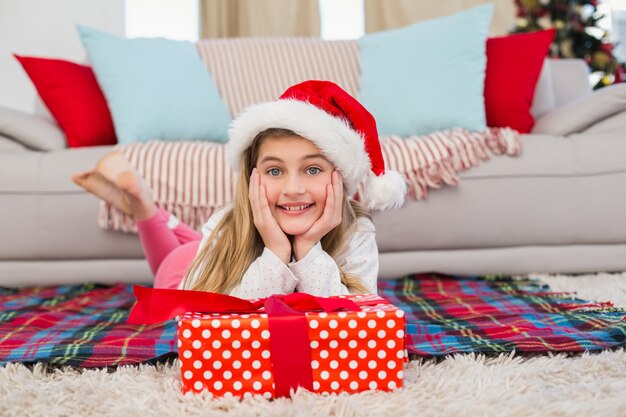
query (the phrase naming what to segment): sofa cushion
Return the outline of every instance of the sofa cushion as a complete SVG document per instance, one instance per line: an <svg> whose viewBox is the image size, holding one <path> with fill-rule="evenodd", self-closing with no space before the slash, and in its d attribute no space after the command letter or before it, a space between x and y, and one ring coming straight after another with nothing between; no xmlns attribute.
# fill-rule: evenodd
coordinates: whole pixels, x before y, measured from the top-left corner
<svg viewBox="0 0 626 417"><path fill-rule="evenodd" d="M226 141L230 117L210 75L201 61L193 44L188 42L174 41L161 38L146 38L128 39L104 33L84 27L78 28L98 81L107 99L113 118L118 141L124 143L157 139L166 140L199 140Z"/></svg>
<svg viewBox="0 0 626 417"><path fill-rule="evenodd" d="M459 187L448 187L432 191L425 201L409 201L392 215L376 213L374 217L381 251L433 250L444 249L493 248L532 245L557 245L609 243L624 243L623 232L626 228L626 194L606 190L620 190L626 182L626 142L622 133L573 135L567 138L545 135L526 135L522 137L524 149L520 158L495 158L489 162L462 173Z"/></svg>
<svg viewBox="0 0 626 417"><path fill-rule="evenodd" d="M6 155L0 152L0 193L50 194L59 193L75 193L81 191L71 180L72 174L93 168L98 160L112 150L113 146L104 146L100 147L89 147L66 149L60 151L40 152L23 152L18 155Z"/></svg>
<svg viewBox="0 0 626 417"><path fill-rule="evenodd" d="M2 239L0 239L0 260L42 260L121 259L143 259L143 252L136 235L105 231L99 228L97 220L99 200L72 183L71 174L92 168L100 158L113 149L109 146L77 148L54 152L0 152L0 218L10 219L3 223Z"/></svg>
<svg viewBox="0 0 626 417"><path fill-rule="evenodd" d="M104 96L90 67L63 60L20 56L15 55L32 81L39 95L65 134L68 146L73 147L108 145L117 143L112 118Z"/></svg>
<svg viewBox="0 0 626 417"><path fill-rule="evenodd" d="M77 190L73 192L57 193L19 193L7 194L0 191L0 216L11 220L3 223L3 237L0 241L0 260L74 260L97 259L140 259L144 257L137 235L104 231L98 227L97 219L98 199L89 194Z"/></svg>
<svg viewBox="0 0 626 417"><path fill-rule="evenodd" d="M486 76L484 90L487 125L491 127L510 127L522 133L529 133L534 124L534 119L530 111L533 101L536 86L547 52L555 34L555 29L538 32L512 35L489 39L486 44L487 56Z"/></svg>
<svg viewBox="0 0 626 417"><path fill-rule="evenodd" d="M360 97L362 103L376 118L380 134L406 136L427 134L437 130L459 127L469 130L481 130L485 128L484 85L486 60L485 53L485 44L493 11L493 4L486 4L452 15L415 24L404 28L369 34L360 39L361 56Z"/></svg>

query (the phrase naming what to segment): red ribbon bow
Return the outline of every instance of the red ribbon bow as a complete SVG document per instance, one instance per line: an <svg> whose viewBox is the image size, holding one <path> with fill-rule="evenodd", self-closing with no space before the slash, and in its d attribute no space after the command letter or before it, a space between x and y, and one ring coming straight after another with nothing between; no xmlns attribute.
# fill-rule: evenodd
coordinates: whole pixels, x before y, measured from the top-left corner
<svg viewBox="0 0 626 417"><path fill-rule="evenodd" d="M274 295L254 302L222 294L185 290L155 289L138 286L133 286L137 301L126 322L134 324L152 324L162 322L187 312L226 313L247 313L257 311L263 307L268 316L270 332L270 348L276 396L288 396L291 389L300 386L312 391L313 382L311 364L311 351L308 332L308 324L305 311L357 311L361 310L352 300L339 298L322 298L303 293L295 293L287 295Z"/></svg>

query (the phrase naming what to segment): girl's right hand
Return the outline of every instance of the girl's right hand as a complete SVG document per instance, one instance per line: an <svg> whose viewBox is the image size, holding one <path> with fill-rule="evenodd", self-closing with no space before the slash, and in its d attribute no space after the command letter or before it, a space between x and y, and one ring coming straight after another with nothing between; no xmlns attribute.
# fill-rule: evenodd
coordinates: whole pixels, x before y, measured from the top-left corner
<svg viewBox="0 0 626 417"><path fill-rule="evenodd" d="M253 217L253 222L260 234L265 246L269 249L287 265L291 260L292 248L288 238L277 223L270 210L265 187L260 182L260 176L256 168L254 168L251 175L249 185L249 196Z"/></svg>

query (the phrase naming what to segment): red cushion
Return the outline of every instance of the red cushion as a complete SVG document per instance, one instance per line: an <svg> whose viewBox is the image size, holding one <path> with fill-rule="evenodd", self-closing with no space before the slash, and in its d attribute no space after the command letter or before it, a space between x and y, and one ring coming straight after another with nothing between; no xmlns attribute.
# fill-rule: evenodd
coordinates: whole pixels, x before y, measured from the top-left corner
<svg viewBox="0 0 626 417"><path fill-rule="evenodd" d="M75 147L109 145L117 143L112 118L104 96L90 67L62 60L20 56L15 55L32 81L41 98L58 124L65 133L69 147Z"/></svg>
<svg viewBox="0 0 626 417"><path fill-rule="evenodd" d="M509 36L488 39L486 46L487 56L486 76L484 94L487 125L491 127L510 127L522 133L528 133L534 125L534 119L530 111L532 104L536 85L550 45L555 35L555 29L530 33L509 35Z"/></svg>

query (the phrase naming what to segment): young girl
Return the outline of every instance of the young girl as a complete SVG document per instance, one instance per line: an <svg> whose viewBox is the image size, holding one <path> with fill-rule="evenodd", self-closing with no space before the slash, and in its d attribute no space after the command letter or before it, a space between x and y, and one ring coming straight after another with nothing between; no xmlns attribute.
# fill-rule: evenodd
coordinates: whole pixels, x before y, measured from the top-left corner
<svg viewBox="0 0 626 417"><path fill-rule="evenodd" d="M230 164L239 174L234 204L217 211L202 228L202 241L198 243L199 235L156 206L146 185L119 152L105 157L94 170L73 176L75 182L135 218L139 235L147 258L155 275L155 287L174 287L223 293L245 298L259 298L278 293L305 292L317 295L336 295L350 292L375 294L378 269L378 254L373 223L360 204L347 198L355 193L359 184L366 178L361 200L371 209L385 209L401 205L406 191L405 183L397 173L385 170L374 119L358 102L335 84L325 81L308 81L289 88L278 100L249 107L232 123L227 150Z"/></svg>

